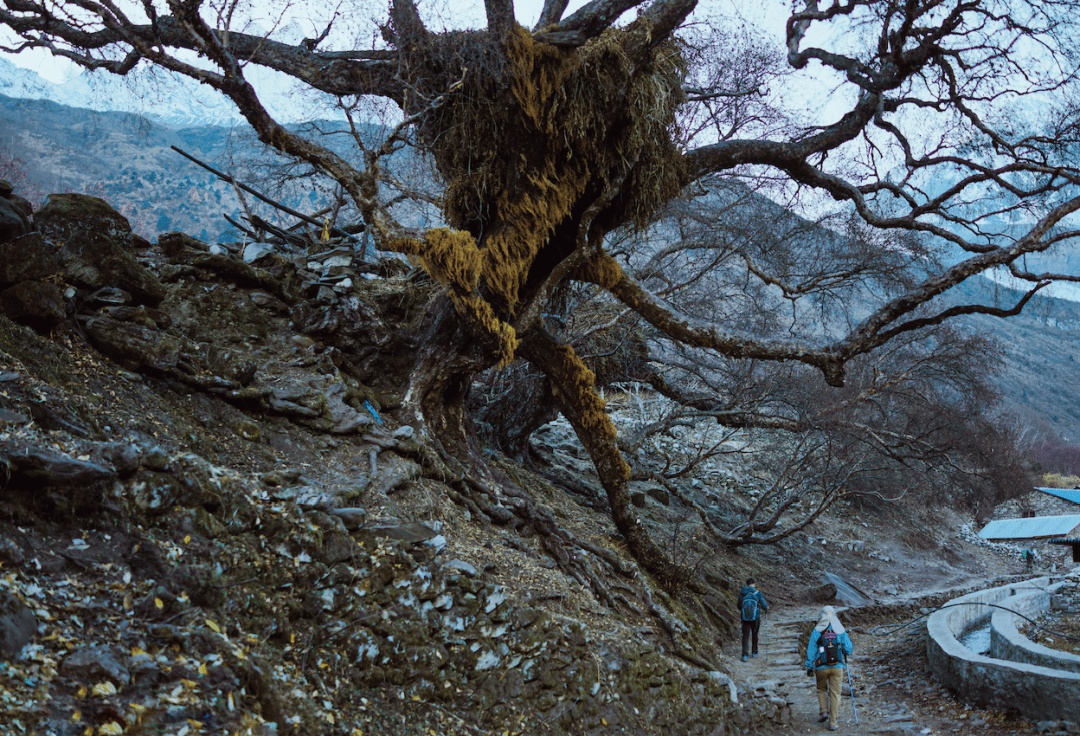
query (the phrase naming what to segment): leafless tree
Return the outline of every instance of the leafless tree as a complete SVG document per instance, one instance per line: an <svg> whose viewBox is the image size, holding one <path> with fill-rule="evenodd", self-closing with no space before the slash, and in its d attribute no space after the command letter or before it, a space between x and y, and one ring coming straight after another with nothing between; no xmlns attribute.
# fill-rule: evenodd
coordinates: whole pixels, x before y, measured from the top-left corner
<svg viewBox="0 0 1080 736"><path fill-rule="evenodd" d="M598 285L671 341L743 360L796 362L818 369L829 386L840 387L851 362L902 337L965 313L1014 314L1046 281L1076 277L1027 270L1023 258L1074 238L1066 218L1080 207L1073 153L1077 130L1069 118L1027 124L1018 106L1050 96L1066 100L1074 85L1075 0L799 0L786 25L788 67L829 75L848 104L836 118L796 127L749 124L716 140L687 136L685 109L725 95L765 95L747 88L706 92L691 74L678 34L696 7L695 0L595 0L565 18L566 0L547 0L534 32L517 25L511 0L486 0L484 30L433 32L412 0L393 0L376 49L330 48L329 36L294 45L232 26L243 10L231 1L150 0L124 7L107 0L5 0L0 20L19 39L11 49L44 48L83 65L124 74L147 63L185 74L228 95L264 143L320 169L347 190L382 249L412 255L445 287L413 344L416 353L397 414L438 445L447 477L460 477L496 517L530 507L520 489L498 479L470 440L463 411L471 380L479 372L523 357L549 377L557 402L590 454L609 497L614 520L640 564L663 580L686 574L651 539L627 502L628 469L592 377L572 347L557 340L541 321L549 300L570 280ZM945 241L961 258L953 265L929 272L894 296L886 296L840 334L819 338L761 336L738 325L695 318L627 273L605 248L605 236L623 226L645 227L688 187L719 172L772 178L781 191L822 194L849 205L862 223L886 233L911 232ZM353 166L329 148L285 128L269 114L244 75L249 63L271 67L332 96L386 98L402 108L403 122L382 145L365 151L363 167ZM396 222L379 195L381 160L408 136L431 154L445 183L443 212L449 227L412 231ZM970 276L1003 265L1032 288L1011 310L984 305L939 306L935 299ZM776 271L748 252L747 273L792 297L822 287L819 279L787 281L798 269ZM723 47L706 50L698 43L693 57L724 65ZM1020 236L998 235L999 222L1028 222ZM722 86L729 78L705 76ZM617 23L631 9L635 19Z"/></svg>

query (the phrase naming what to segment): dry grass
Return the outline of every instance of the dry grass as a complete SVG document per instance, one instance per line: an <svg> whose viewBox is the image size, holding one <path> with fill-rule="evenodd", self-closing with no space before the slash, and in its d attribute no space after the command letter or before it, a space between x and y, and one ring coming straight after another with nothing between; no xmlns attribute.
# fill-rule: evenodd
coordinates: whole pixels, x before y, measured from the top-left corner
<svg viewBox="0 0 1080 736"><path fill-rule="evenodd" d="M1043 487L1053 488L1070 489L1080 487L1080 476L1070 475L1066 475L1058 473L1047 473L1040 477Z"/></svg>
<svg viewBox="0 0 1080 736"><path fill-rule="evenodd" d="M1060 611L1053 611L1038 619L1038 627L1032 624L1025 625L1023 633L1034 642L1043 646L1060 651L1080 655L1080 618L1074 614Z"/></svg>

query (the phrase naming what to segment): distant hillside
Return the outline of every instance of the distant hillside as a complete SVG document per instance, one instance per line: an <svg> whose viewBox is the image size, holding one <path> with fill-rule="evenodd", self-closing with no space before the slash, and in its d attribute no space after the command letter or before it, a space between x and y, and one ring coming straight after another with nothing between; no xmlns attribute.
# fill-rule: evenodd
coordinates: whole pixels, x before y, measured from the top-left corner
<svg viewBox="0 0 1080 736"><path fill-rule="evenodd" d="M43 192L77 191L100 195L119 209L140 233L151 238L160 232L180 229L202 238L231 237L233 230L222 217L223 212L237 217L240 205L231 187L170 149L174 144L205 160L220 163L231 143L238 140L236 131L220 127L204 127L175 130L130 113L89 111L44 100L14 99L0 96L0 129L5 130L5 148L25 161L40 178Z"/></svg>
<svg viewBox="0 0 1080 736"><path fill-rule="evenodd" d="M999 387L1005 397L1005 408L1020 417L1035 435L1045 437L1051 434L1071 443L1080 443L1080 302L1038 296L1032 301L1021 315L1005 319L986 316L967 316L962 322L970 328L993 335L1003 347L1005 365L999 380ZM979 277L970 279L950 293L950 300L972 303L1010 305L1019 300L1021 292L1010 290Z"/></svg>
<svg viewBox="0 0 1080 736"><path fill-rule="evenodd" d="M121 112L98 112L39 99L19 99L0 96L0 145L26 162L39 179L43 192L83 192L102 196L131 220L136 230L152 240L159 233L179 229L206 240L237 240L238 234L223 217L223 212L238 221L242 210L233 187L170 149L173 144L220 170L235 174L244 183L255 185L249 167L268 158L245 124L229 127L207 125L178 128L151 121L144 116ZM313 212L324 206L327 195L302 182L292 185L280 201L303 212ZM248 199L255 212L271 222L279 221L275 210ZM341 137L340 145L348 147L350 142Z"/></svg>

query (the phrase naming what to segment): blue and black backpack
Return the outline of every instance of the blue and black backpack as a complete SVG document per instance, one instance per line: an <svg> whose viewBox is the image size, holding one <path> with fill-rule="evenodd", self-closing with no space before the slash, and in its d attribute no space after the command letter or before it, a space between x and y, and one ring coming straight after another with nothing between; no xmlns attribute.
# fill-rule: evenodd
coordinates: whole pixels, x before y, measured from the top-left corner
<svg viewBox="0 0 1080 736"><path fill-rule="evenodd" d="M757 593L755 592L744 597L742 605L741 614L742 620L747 621L755 621L758 617L758 606Z"/></svg>

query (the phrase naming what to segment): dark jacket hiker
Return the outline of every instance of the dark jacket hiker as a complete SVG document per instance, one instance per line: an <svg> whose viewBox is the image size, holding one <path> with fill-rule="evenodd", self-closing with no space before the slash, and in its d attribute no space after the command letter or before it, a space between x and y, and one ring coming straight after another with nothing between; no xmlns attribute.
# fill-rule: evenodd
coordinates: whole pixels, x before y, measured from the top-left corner
<svg viewBox="0 0 1080 736"><path fill-rule="evenodd" d="M742 623L742 661L746 661L751 656L756 657L758 653L758 647L759 629L762 615L768 611L768 605L762 593L756 589L754 578L748 578L745 586L741 589L738 598L738 606Z"/></svg>

